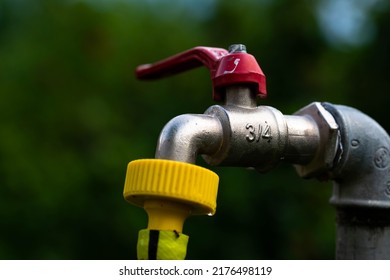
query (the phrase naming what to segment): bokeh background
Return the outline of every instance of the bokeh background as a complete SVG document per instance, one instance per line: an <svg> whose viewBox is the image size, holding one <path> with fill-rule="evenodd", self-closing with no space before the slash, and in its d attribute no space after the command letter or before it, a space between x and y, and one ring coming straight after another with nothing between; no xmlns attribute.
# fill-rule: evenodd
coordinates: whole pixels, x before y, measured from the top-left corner
<svg viewBox="0 0 390 280"><path fill-rule="evenodd" d="M127 162L136 159L153 157L158 136L165 123L175 116L186 113L200 113L213 104L208 70L201 68L163 80L148 82L136 81L133 71L137 65L154 61L196 46L228 47L231 43L243 43L258 60L267 77L268 98L260 103L276 107L285 114L289 114L314 101L324 101L356 107L373 117L389 132L390 126L388 115L390 79L389 75L390 49L390 4L384 0L251 0L233 1L211 0L149 0L145 1L105 0L0 0L0 259L135 259L138 230L146 227L147 217L143 210L127 204L122 196ZM188 259L330 259L334 258L335 230L335 213L328 201L331 194L331 183L300 179L290 165L282 165L268 174L260 174L247 169L211 167L220 177L217 214L213 217L190 217L183 231L190 236Z"/></svg>

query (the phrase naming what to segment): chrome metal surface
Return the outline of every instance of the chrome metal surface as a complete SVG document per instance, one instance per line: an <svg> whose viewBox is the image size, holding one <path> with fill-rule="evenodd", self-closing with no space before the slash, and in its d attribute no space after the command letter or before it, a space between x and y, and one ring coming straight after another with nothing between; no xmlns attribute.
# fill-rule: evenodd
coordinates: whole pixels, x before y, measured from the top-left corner
<svg viewBox="0 0 390 280"><path fill-rule="evenodd" d="M303 165L310 163L315 157L318 152L320 143L320 133L318 125L312 117L308 115L299 116L289 115L284 115L287 126L287 130L288 144L285 151L284 156L284 160L287 162L296 164Z"/></svg>
<svg viewBox="0 0 390 280"><path fill-rule="evenodd" d="M208 115L192 114L184 114L176 117L166 124L161 133L158 142L155 156L156 158L173 160L182 162L195 163L198 154L212 154L218 151L222 144L222 126L218 119Z"/></svg>
<svg viewBox="0 0 390 280"><path fill-rule="evenodd" d="M207 155L203 157L209 164L214 165L254 167L264 171L273 168L283 158L283 154L287 140L287 127L282 114L277 110L273 108L265 106L261 106L253 108L249 108L234 106L211 106L205 113L219 119L222 125L224 135L221 149L216 153L211 156Z"/></svg>
<svg viewBox="0 0 390 280"><path fill-rule="evenodd" d="M295 167L298 174L302 177L308 178L309 177L327 177L327 173L333 166L334 162L339 146L339 127L334 118L319 102L314 102L295 113L295 115L302 116L306 116L312 118L316 124L319 132L319 141L316 153L312 161L305 165L296 165Z"/></svg>
<svg viewBox="0 0 390 280"><path fill-rule="evenodd" d="M321 141L320 136L321 131L315 119L308 114L292 116L284 116L280 111L268 106L256 106L256 97L255 90L249 86L236 86L226 88L225 106L215 105L206 110L205 115L182 115L175 118L166 125L161 133L157 147L156 158L160 158L195 163L197 155L202 155L206 162L212 165L254 167L261 172L265 172L273 168L283 161L295 164L306 164L312 161L318 155Z"/></svg>
<svg viewBox="0 0 390 280"><path fill-rule="evenodd" d="M229 53L234 53L247 52L246 46L242 44L234 44L230 45L228 49Z"/></svg>
<svg viewBox="0 0 390 280"><path fill-rule="evenodd" d="M231 86L226 88L225 97L225 101L224 105L227 106L235 106L249 108L253 108L257 107L256 97L256 93L250 87L246 86Z"/></svg>

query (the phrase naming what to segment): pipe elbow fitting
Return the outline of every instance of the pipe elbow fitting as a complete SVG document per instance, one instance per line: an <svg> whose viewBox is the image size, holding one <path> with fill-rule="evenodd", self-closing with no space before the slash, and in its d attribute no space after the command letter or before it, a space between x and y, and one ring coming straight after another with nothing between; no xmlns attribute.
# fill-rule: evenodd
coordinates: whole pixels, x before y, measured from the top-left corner
<svg viewBox="0 0 390 280"><path fill-rule="evenodd" d="M223 132L221 123L218 119L210 115L194 114L185 114L176 117L169 121L161 131L156 150L155 157L159 159L167 159L182 162L191 163L195 163L198 154L211 155L218 152L222 144Z"/></svg>
<svg viewBox="0 0 390 280"><path fill-rule="evenodd" d="M333 181L333 193L329 202L337 208L336 221L336 259L390 259L389 241L390 233L390 220L389 216L390 204L390 138L386 131L373 119L356 109L344 106L325 103L323 105L334 117L339 126L340 136L340 143L338 155L334 166L329 173L330 177Z"/></svg>
<svg viewBox="0 0 390 280"><path fill-rule="evenodd" d="M334 181L333 194L331 198L331 203L338 207L346 207L348 206L390 209L390 138L386 131L374 120L359 110L346 106L324 103L324 107L333 115L340 128L341 140L339 155L337 163L331 171L331 177Z"/></svg>

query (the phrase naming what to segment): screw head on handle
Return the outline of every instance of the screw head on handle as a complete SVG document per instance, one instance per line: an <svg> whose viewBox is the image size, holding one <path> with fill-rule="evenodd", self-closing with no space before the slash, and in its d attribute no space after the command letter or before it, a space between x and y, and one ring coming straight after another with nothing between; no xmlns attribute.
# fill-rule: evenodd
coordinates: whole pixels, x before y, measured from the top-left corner
<svg viewBox="0 0 390 280"><path fill-rule="evenodd" d="M246 46L242 44L234 44L230 45L228 49L229 53L246 53L247 51Z"/></svg>

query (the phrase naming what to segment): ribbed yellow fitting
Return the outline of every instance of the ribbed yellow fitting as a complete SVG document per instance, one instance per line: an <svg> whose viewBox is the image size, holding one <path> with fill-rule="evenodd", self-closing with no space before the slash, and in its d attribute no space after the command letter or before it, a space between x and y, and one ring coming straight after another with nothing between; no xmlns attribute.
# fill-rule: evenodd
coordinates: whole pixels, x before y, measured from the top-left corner
<svg viewBox="0 0 390 280"><path fill-rule="evenodd" d="M192 164L168 160L154 159L144 159L132 161L128 165L124 191L124 197L129 202L144 208L147 212L149 217L148 229L163 230L173 230L181 233L184 221L190 214L202 214L213 215L216 210L216 199L217 195L219 178L215 173L205 168Z"/></svg>

